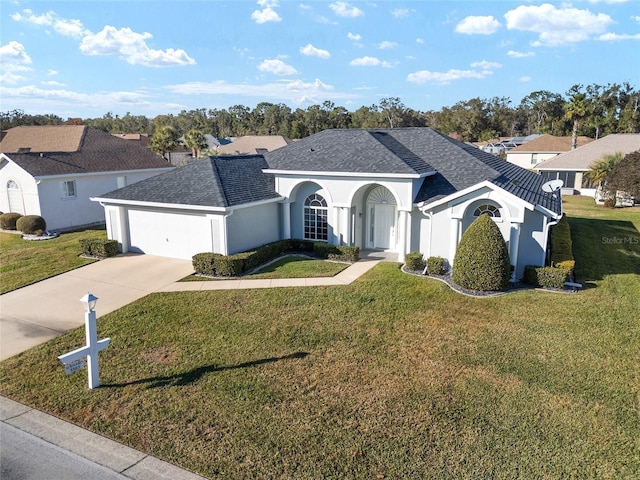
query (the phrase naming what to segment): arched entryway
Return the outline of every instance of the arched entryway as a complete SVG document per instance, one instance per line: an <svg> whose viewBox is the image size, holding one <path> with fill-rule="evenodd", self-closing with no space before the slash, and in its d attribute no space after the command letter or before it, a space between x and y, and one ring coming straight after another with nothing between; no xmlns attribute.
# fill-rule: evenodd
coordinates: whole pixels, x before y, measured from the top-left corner
<svg viewBox="0 0 640 480"><path fill-rule="evenodd" d="M387 250L395 250L396 246L396 232L397 204L394 196L388 189L382 186L378 186L369 192L366 201L367 222L366 233L366 244L367 248Z"/></svg>
<svg viewBox="0 0 640 480"><path fill-rule="evenodd" d="M9 180L7 183L7 188L8 200L9 212L13 212L18 213L25 215L24 203L23 199L22 192L19 185L13 180Z"/></svg>

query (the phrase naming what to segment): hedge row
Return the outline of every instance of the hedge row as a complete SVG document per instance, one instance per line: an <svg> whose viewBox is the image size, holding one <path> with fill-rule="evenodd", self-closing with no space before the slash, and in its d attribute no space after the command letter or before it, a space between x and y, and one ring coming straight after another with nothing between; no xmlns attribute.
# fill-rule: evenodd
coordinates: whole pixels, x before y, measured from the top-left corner
<svg viewBox="0 0 640 480"><path fill-rule="evenodd" d="M79 242L82 250L82 254L93 257L104 258L113 256L118 253L118 242L115 240L91 239L80 239Z"/></svg>
<svg viewBox="0 0 640 480"><path fill-rule="evenodd" d="M526 265L524 271L523 282L530 285L561 289L564 287L564 283L566 282L570 272L564 268L552 267L539 267L530 265Z"/></svg>
<svg viewBox="0 0 640 480"><path fill-rule="evenodd" d="M238 276L245 272L250 271L282 255L293 252L306 252L320 258L341 261L354 262L358 260L359 252L359 247L341 246L330 245L326 243L307 240L293 239L287 239L266 244L253 250L232 255L226 256L216 253L206 252L197 254L192 257L193 268L197 274L212 276Z"/></svg>
<svg viewBox="0 0 640 480"><path fill-rule="evenodd" d="M575 263L572 251L572 242L570 228L567 217L565 214L558 223L551 228L550 243L550 257L551 265L568 270L570 276L574 270Z"/></svg>

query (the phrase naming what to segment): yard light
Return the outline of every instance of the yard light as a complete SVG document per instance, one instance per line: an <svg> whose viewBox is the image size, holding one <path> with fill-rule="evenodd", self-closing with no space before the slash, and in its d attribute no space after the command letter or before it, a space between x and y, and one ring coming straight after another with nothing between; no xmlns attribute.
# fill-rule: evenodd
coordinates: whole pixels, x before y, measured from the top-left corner
<svg viewBox="0 0 640 480"><path fill-rule="evenodd" d="M80 300L85 309L86 313L94 311L98 298L93 295L94 294L88 293L87 294L83 296Z"/></svg>

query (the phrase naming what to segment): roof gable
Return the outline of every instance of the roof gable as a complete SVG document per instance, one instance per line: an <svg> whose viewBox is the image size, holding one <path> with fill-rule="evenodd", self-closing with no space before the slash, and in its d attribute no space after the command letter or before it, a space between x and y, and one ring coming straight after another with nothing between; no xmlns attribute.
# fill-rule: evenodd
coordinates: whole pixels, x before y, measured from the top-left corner
<svg viewBox="0 0 640 480"><path fill-rule="evenodd" d="M167 168L171 167L164 159L136 142L116 137L100 130L81 126L52 126L50 127L17 127L8 131L2 141L2 152L14 162L34 177L93 173L102 172ZM19 153L5 152L4 147L9 146L15 151L21 143L27 141L25 132L33 135L39 132L47 132L48 137L57 131L68 138L63 142L32 140L34 147L27 153ZM43 148L56 146L68 149L55 151ZM78 132L82 133L76 146L72 149L72 143L78 140ZM12 134L15 129L20 129L14 139ZM73 127L72 131L65 127ZM8 139L10 143L4 143Z"/></svg>
<svg viewBox="0 0 640 480"><path fill-rule="evenodd" d="M58 126L21 126L12 128L8 130L0 142L0 151L4 153L31 153L50 152L77 152L80 147L83 136L87 127L74 125L62 125Z"/></svg>

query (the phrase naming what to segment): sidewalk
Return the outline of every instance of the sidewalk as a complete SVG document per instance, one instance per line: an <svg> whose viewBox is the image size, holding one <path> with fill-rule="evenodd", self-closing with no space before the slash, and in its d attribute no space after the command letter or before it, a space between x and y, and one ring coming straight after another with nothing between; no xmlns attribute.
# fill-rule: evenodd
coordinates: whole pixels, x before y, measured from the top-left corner
<svg viewBox="0 0 640 480"><path fill-rule="evenodd" d="M204 478L147 454L138 451L86 430L67 422L4 397L0 396L0 427L5 424L23 431L65 450L131 479L138 480L204 480Z"/></svg>

